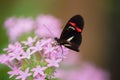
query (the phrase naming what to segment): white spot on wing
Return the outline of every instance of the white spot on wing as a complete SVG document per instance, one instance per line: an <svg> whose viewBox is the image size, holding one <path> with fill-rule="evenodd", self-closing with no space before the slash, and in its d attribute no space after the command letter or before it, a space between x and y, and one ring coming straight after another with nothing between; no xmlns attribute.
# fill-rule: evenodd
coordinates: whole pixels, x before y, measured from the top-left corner
<svg viewBox="0 0 120 80"><path fill-rule="evenodd" d="M66 40L69 42L75 37L73 36L69 38Z"/></svg>
<svg viewBox="0 0 120 80"><path fill-rule="evenodd" d="M69 44L64 44L64 46L72 46Z"/></svg>
<svg viewBox="0 0 120 80"><path fill-rule="evenodd" d="M70 29L70 28L74 30L75 30L75 28L71 26L69 26L68 29Z"/></svg>

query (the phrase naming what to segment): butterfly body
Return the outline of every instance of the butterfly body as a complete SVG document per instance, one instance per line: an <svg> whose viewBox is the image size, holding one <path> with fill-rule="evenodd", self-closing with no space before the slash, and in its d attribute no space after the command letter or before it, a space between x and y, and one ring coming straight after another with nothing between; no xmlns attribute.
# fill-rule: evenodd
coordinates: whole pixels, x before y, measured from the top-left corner
<svg viewBox="0 0 120 80"><path fill-rule="evenodd" d="M80 15L76 15L72 17L67 23L64 29L63 30L61 35L60 38L55 38L55 40L60 44L58 45L62 45L72 50L79 52L79 47L82 41L82 35L81 35L83 28L84 23L83 19Z"/></svg>

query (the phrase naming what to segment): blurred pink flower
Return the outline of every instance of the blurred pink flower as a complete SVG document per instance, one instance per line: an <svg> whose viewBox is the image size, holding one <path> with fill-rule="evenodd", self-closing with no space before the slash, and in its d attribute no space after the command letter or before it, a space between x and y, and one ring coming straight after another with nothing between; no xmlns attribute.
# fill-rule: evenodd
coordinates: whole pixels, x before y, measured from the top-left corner
<svg viewBox="0 0 120 80"><path fill-rule="evenodd" d="M39 41L37 41L35 45L36 46L32 46L28 49L33 51L30 53L34 53L38 51L38 52L43 50L43 45L45 44L43 44ZM43 43L46 42L45 40Z"/></svg>
<svg viewBox="0 0 120 80"><path fill-rule="evenodd" d="M11 76L8 78L12 78L11 77L19 75L19 74L21 70L20 69L22 68L17 68L15 65L12 70L13 71L9 71L8 74Z"/></svg>
<svg viewBox="0 0 120 80"><path fill-rule="evenodd" d="M18 42L14 43L16 44L11 44L7 47L9 48L5 48L4 51L8 51L6 52L10 54L7 55L9 56L9 60L15 60L13 59L21 60L23 58L21 57L24 52L24 51L20 43Z"/></svg>
<svg viewBox="0 0 120 80"><path fill-rule="evenodd" d="M52 47L52 45L48 44L46 48L45 46L45 54L48 54L53 52L55 48L56 47Z"/></svg>
<svg viewBox="0 0 120 80"><path fill-rule="evenodd" d="M60 30L61 25L60 21L56 18L54 16L48 15L41 15L37 17L36 22L37 22L36 27L37 25L35 33L41 37L50 37L54 38L55 37L59 37L61 32L61 28Z"/></svg>
<svg viewBox="0 0 120 80"><path fill-rule="evenodd" d="M69 54L70 55L64 56L68 58L64 59L64 61L62 63L63 66L76 66L81 64L80 61L81 63L80 57L81 59L81 55L78 53L74 51L69 51L68 55Z"/></svg>
<svg viewBox="0 0 120 80"><path fill-rule="evenodd" d="M69 49L64 47L65 46L60 46L62 47L61 49L59 45L58 47L60 48L56 48L59 50L53 54L56 54L57 58L59 58L63 59L67 58L68 55L66 54L69 54ZM60 53L60 51L61 51L61 52Z"/></svg>
<svg viewBox="0 0 120 80"><path fill-rule="evenodd" d="M56 59L53 57L50 59L45 59L47 63L48 61L48 67L59 67L59 63L63 60L61 59Z"/></svg>
<svg viewBox="0 0 120 80"><path fill-rule="evenodd" d="M34 20L31 18L21 18L23 17L19 18L18 17L16 27L21 27L21 30L24 32L31 32L33 30L35 23L34 25Z"/></svg>
<svg viewBox="0 0 120 80"><path fill-rule="evenodd" d="M7 64L7 63L9 60L9 56L5 54L1 54L0 57L0 63L3 64Z"/></svg>
<svg viewBox="0 0 120 80"><path fill-rule="evenodd" d="M4 23L5 28L8 29L12 28L15 24L16 22L16 17L11 17L7 19Z"/></svg>
<svg viewBox="0 0 120 80"><path fill-rule="evenodd" d="M9 44L8 47L9 48L4 48L3 50L8 52L6 53L9 53L14 52L20 50L18 51L23 51L21 44L18 42L17 42L13 44Z"/></svg>
<svg viewBox="0 0 120 80"><path fill-rule="evenodd" d="M44 71L47 67L45 67L37 66L37 67L32 69L31 71L35 72L34 73L33 75L34 77L40 74L40 75L44 76L44 74L45 76Z"/></svg>
<svg viewBox="0 0 120 80"><path fill-rule="evenodd" d="M36 21L31 18L27 18L21 17L20 18L12 17L8 18L5 22L4 25L7 30L7 32L11 42L14 42L20 38L23 34L27 33L31 33L32 31L36 33L38 36L43 37L52 37L52 38L56 37L60 37L61 30L60 26L61 28L61 24L59 20L53 16L49 15L39 15L36 20Z"/></svg>
<svg viewBox="0 0 120 80"><path fill-rule="evenodd" d="M21 55L21 59L28 58L26 59L30 59L32 54L35 53L29 49L29 48L25 51L27 52L25 52Z"/></svg>
<svg viewBox="0 0 120 80"><path fill-rule="evenodd" d="M17 40L23 33L27 33L31 32L34 28L34 22L32 18L24 18L20 17L22 18L11 17L7 19L4 24L6 29L7 29L7 32L11 42L13 42Z"/></svg>
<svg viewBox="0 0 120 80"><path fill-rule="evenodd" d="M16 60L21 60L22 59L21 55L22 57L22 53L9 53L10 59L11 60L18 59Z"/></svg>
<svg viewBox="0 0 120 80"><path fill-rule="evenodd" d="M28 68L24 71L20 71L18 77L17 75L16 79L27 80L25 79L31 75L33 74L29 73L29 68Z"/></svg>
<svg viewBox="0 0 120 80"><path fill-rule="evenodd" d="M28 37L28 40L27 41L23 41L21 42L25 45L32 46L35 41L36 41L37 37L38 36L34 37L32 40L32 37Z"/></svg>
<svg viewBox="0 0 120 80"><path fill-rule="evenodd" d="M33 80L45 80L46 75L42 76L39 76Z"/></svg>
<svg viewBox="0 0 120 80"><path fill-rule="evenodd" d="M75 69L71 70L73 69L67 70L62 69L58 70L58 73L57 71L55 75L57 75L55 76L61 79L62 80L109 80L109 73L101 69L96 67L92 64L88 63L84 63L84 64L80 66L80 69L76 68L78 69ZM65 77L68 76L70 77Z"/></svg>

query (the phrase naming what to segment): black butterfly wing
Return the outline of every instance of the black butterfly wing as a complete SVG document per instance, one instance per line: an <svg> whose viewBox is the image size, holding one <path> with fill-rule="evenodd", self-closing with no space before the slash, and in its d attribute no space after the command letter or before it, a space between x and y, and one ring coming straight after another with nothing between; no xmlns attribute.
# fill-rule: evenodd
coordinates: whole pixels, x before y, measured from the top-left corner
<svg viewBox="0 0 120 80"><path fill-rule="evenodd" d="M72 17L67 23L64 29L63 30L62 35L61 33L60 39L57 39L58 43L60 43L60 45L63 45L68 48L78 52L80 50L78 49L80 45L82 40L82 36L81 33L83 29L84 23L83 19L80 15L76 15Z"/></svg>

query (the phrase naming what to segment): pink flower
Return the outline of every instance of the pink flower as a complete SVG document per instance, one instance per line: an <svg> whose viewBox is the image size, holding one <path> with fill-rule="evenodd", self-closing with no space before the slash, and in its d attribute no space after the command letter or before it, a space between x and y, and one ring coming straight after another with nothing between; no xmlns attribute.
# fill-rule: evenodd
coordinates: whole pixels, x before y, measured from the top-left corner
<svg viewBox="0 0 120 80"><path fill-rule="evenodd" d="M18 59L16 60L21 60L22 58L22 53L9 53L10 59L11 60Z"/></svg>
<svg viewBox="0 0 120 80"><path fill-rule="evenodd" d="M12 46L5 49L3 49L10 53L8 55L10 58L10 60L15 60L13 59L21 60L22 59L22 55L24 52L24 51L20 43L16 42L16 43L12 45Z"/></svg>
<svg viewBox="0 0 120 80"><path fill-rule="evenodd" d="M28 48L25 53L23 53L21 58L24 59L25 58L30 59L32 54L35 52L31 52L30 49L31 48Z"/></svg>
<svg viewBox="0 0 120 80"><path fill-rule="evenodd" d="M9 52L7 53L14 51L16 48L16 46L12 44L10 44L9 43L8 48L4 48L3 50Z"/></svg>
<svg viewBox="0 0 120 80"><path fill-rule="evenodd" d="M24 72L22 71L19 72L19 75L15 78L17 79L26 80L27 78L28 77L33 74L29 73L29 68L27 68Z"/></svg>
<svg viewBox="0 0 120 80"><path fill-rule="evenodd" d="M74 69L76 68L68 70L63 69L57 70L58 72L54 75L57 77L62 80L109 80L109 74L105 71L101 69L96 67L96 66L89 63L86 64L86 63L82 65L81 65L79 70L78 68ZM65 77L68 76L70 77Z"/></svg>
<svg viewBox="0 0 120 80"><path fill-rule="evenodd" d="M20 69L22 68L17 68L15 65L12 70L13 71L9 71L8 74L11 76L8 78L12 78L11 77L19 75L19 74L21 70Z"/></svg>
<svg viewBox="0 0 120 80"><path fill-rule="evenodd" d="M26 41L22 41L22 42L24 45L33 46L33 43L36 41L37 37L31 38L33 37L28 37L28 40Z"/></svg>
<svg viewBox="0 0 120 80"><path fill-rule="evenodd" d="M22 17L17 19L16 27L18 27L22 30L21 31L26 33L28 32L31 32L34 28L34 20L31 18L24 18Z"/></svg>
<svg viewBox="0 0 120 80"><path fill-rule="evenodd" d="M34 53L38 51L38 52L42 50L43 49L43 45L41 45L40 41L37 41L35 45L35 46L30 47L29 49L33 51L31 52Z"/></svg>
<svg viewBox="0 0 120 80"><path fill-rule="evenodd" d="M31 71L35 72L34 73L33 77L34 75L34 77L38 75L39 74L43 76L45 75L44 72L44 70L47 68L45 67L37 66L37 67L32 69Z"/></svg>
<svg viewBox="0 0 120 80"><path fill-rule="evenodd" d="M67 66L76 66L82 63L80 63L81 59L80 61L81 55L72 51L69 51L69 55L65 55L65 57L63 58L68 57L65 59L64 60L62 63L62 65ZM66 53L65 51L62 55L66 54Z"/></svg>
<svg viewBox="0 0 120 80"><path fill-rule="evenodd" d="M8 36L10 37L10 41L13 42L17 40L23 33L27 33L31 32L34 28L34 22L32 18L19 18L17 19L16 17L13 17L9 18L9 19L5 21L5 26L7 30Z"/></svg>
<svg viewBox="0 0 120 80"><path fill-rule="evenodd" d="M0 55L0 63L4 64L8 64L7 63L9 60L9 56L5 54L1 54L3 55Z"/></svg>
<svg viewBox="0 0 120 80"><path fill-rule="evenodd" d="M9 43L8 48L4 48L3 50L8 52L9 53L14 52L18 52L23 51L23 49L20 43L18 42L14 43L16 44L10 44Z"/></svg>
<svg viewBox="0 0 120 80"><path fill-rule="evenodd" d="M52 66L56 67L59 67L59 63L63 60L61 59L56 59L53 57L50 59L45 59L46 62L48 62L48 67L54 67Z"/></svg>
<svg viewBox="0 0 120 80"><path fill-rule="evenodd" d="M18 42L14 43L16 44L11 44L7 47L9 48L5 48L4 51L8 51L6 52L10 54L7 55L9 56L9 60L15 60L13 59L21 60L22 55L24 52L24 51L20 43Z"/></svg>
<svg viewBox="0 0 120 80"><path fill-rule="evenodd" d="M60 25L61 27L61 24L59 20L54 17L50 15L40 15L39 17L38 15L37 21L36 19L37 25L35 33L41 37L54 37L52 38L56 37L59 37L61 32Z"/></svg>
<svg viewBox="0 0 120 80"><path fill-rule="evenodd" d="M58 58L65 59L68 53L68 49L67 48L62 46L61 48L58 44L58 46L56 46L57 52L55 53L57 57Z"/></svg>
<svg viewBox="0 0 120 80"><path fill-rule="evenodd" d="M28 49L31 49L33 54L34 51L34 53L38 51L38 52L44 49L45 49L45 48L48 44L52 45L50 44L54 41L51 39L42 39L41 41L37 41L35 45L36 46L32 46ZM48 49L48 48L47 47L47 49Z"/></svg>
<svg viewBox="0 0 120 80"><path fill-rule="evenodd" d="M43 38L40 42L42 46L48 46L46 45L51 44L55 42L54 39L50 38Z"/></svg>
<svg viewBox="0 0 120 80"><path fill-rule="evenodd" d="M46 75L42 76L39 76L33 80L45 80Z"/></svg>
<svg viewBox="0 0 120 80"><path fill-rule="evenodd" d="M51 53L55 50L55 46L54 48L51 44L48 44L47 47L43 48L45 49L45 54Z"/></svg>
<svg viewBox="0 0 120 80"><path fill-rule="evenodd" d="M11 17L7 19L4 24L6 29L10 29L11 28L15 25L16 21L16 17Z"/></svg>

